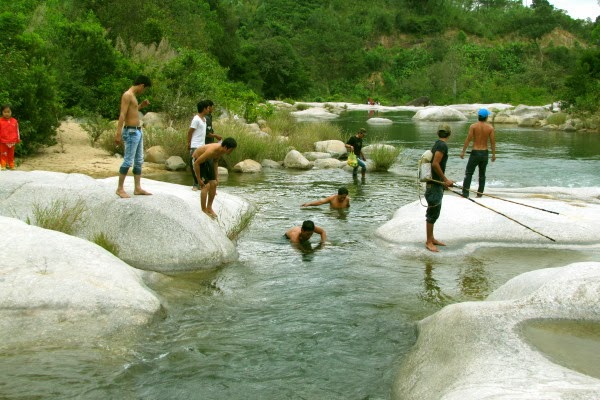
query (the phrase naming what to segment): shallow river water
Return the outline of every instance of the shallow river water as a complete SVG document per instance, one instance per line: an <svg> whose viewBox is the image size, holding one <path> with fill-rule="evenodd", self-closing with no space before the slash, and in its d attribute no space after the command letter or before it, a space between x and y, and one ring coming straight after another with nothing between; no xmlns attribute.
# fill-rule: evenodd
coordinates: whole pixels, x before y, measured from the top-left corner
<svg viewBox="0 0 600 400"><path fill-rule="evenodd" d="M11 349L0 355L0 398L171 399L386 399L400 362L416 340L415 323L451 302L478 301L515 275L531 270L599 259L598 250L564 249L485 249L461 256L430 255L401 259L389 252L373 234L398 208L417 199L415 171L417 157L434 142L436 124L413 124L410 113L386 113L378 116L394 120L391 126L367 127L365 112L344 113L338 122L350 133L365 125L369 131L364 144L382 141L407 148L396 165L387 173L368 173L365 181L353 180L349 173L341 170L284 171L270 169L255 175L230 174L218 189L245 198L256 206L257 212L247 229L236 239L240 260L211 271L175 277L151 285L165 305L165 317L136 333L56 347L46 344L31 348ZM600 185L600 136L497 126L498 160L488 168L488 188L546 186L579 187ZM309 218L328 232L328 244L322 248L293 248L282 236L287 229ZM457 157L466 135L467 124L453 124L447 174L460 182L467 161ZM325 207L300 208L299 204L335 193L342 184L350 190L351 208L342 212ZM152 178L188 185L191 180L187 173L172 173Z"/></svg>

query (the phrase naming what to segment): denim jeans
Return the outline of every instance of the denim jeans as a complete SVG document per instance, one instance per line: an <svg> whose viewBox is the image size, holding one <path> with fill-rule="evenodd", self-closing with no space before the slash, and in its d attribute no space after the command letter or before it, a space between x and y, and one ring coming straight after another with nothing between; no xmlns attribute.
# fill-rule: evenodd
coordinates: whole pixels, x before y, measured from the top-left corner
<svg viewBox="0 0 600 400"><path fill-rule="evenodd" d="M358 156L357 157L358 164L353 170L353 175L356 175L359 167L361 167L362 171L360 172L365 173L366 169L366 165L364 161Z"/></svg>
<svg viewBox="0 0 600 400"><path fill-rule="evenodd" d="M486 179L486 169L488 162L488 150L472 150L466 167L465 177L463 183L463 188L462 192L464 197L469 197L469 191L473 175L476 167L478 167L479 173L479 181L478 192L483 193L484 191Z"/></svg>
<svg viewBox="0 0 600 400"><path fill-rule="evenodd" d="M143 137L142 129L128 128L124 128L122 132L122 138L125 148L124 159L119 171L119 174L126 175L130 167L133 165L133 175L141 175L143 160L144 162Z"/></svg>

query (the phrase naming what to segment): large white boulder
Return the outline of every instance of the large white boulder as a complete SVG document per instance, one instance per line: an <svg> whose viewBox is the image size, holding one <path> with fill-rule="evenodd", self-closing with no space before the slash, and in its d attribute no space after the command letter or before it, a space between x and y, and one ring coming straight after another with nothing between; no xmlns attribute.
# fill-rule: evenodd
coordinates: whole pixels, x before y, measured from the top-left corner
<svg viewBox="0 0 600 400"><path fill-rule="evenodd" d="M295 111L290 113L299 121L330 120L340 117L336 114L328 111L324 108L318 107L313 107L300 111Z"/></svg>
<svg viewBox="0 0 600 400"><path fill-rule="evenodd" d="M499 197L495 198L485 196L474 201L497 212L485 208L463 197L448 192L444 195L440 217L435 225L435 237L448 245L439 249L442 254L471 252L479 247L501 246L520 247L546 247L570 245L597 245L600 234L600 188L565 188L537 187L518 189L487 189L486 193ZM426 201L422 196L421 201L416 201L398 209L392 219L377 229L375 235L393 244L393 250L402 253L428 253L424 246L425 240L425 223ZM559 213L558 215L502 200L500 198ZM552 238L555 243L542 235Z"/></svg>
<svg viewBox="0 0 600 400"><path fill-rule="evenodd" d="M142 179L142 187L154 194L150 196L133 196L128 199L120 199L115 193L118 177L97 180L81 174L66 174L40 171L28 172L14 171L14 173L0 175L0 214L25 220L29 218L35 223L33 208L47 208L57 200L66 201L71 204L81 200L85 205L86 211L82 217L83 223L77 225L73 235L90 240L100 232L120 246L119 258L137 268L165 273L209 268L238 259L234 243L228 238L237 231L254 211L248 202L219 190L213 208L219 216L215 221L200 211L199 192L192 191L189 187L146 179ZM133 195L133 177L126 177L125 190Z"/></svg>
<svg viewBox="0 0 600 400"><path fill-rule="evenodd" d="M0 340L3 344L42 339L51 340L66 336L72 339L74 334L90 335L105 334L148 323L160 309L159 299L144 285L139 272L96 244L69 235L29 225L17 219L0 216L0 224L7 235L5 243L9 243L0 254Z"/></svg>
<svg viewBox="0 0 600 400"><path fill-rule="evenodd" d="M412 118L413 120L422 121L466 121L467 117L463 113L459 111L454 108L446 106L430 106L432 107L427 107L416 112L416 113Z"/></svg>
<svg viewBox="0 0 600 400"><path fill-rule="evenodd" d="M297 150L290 150L286 155L284 159L284 165L286 168L295 169L307 170L313 168L313 164Z"/></svg>
<svg viewBox="0 0 600 400"><path fill-rule="evenodd" d="M600 372L593 367L600 339L600 307L600 262L574 263L560 268L533 271L516 277L495 291L483 302L472 302L450 305L419 323L419 336L414 349L404 361L392 390L392 399L412 400L515 399L600 399ZM586 343L591 347L581 349L577 357L569 356L563 345L569 343ZM554 343L543 336L528 333L532 328L545 327L552 337L560 339ZM597 327L582 334L581 324Z"/></svg>
<svg viewBox="0 0 600 400"><path fill-rule="evenodd" d="M339 140L326 140L324 141L319 141L314 143L315 151L320 152L329 153L333 157L337 158L344 154L348 151L345 146L345 143Z"/></svg>

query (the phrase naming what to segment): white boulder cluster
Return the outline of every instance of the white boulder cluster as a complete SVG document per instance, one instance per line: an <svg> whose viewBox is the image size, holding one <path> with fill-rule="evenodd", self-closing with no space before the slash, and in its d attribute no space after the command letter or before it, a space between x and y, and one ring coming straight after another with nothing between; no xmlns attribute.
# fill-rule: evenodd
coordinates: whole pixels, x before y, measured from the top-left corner
<svg viewBox="0 0 600 400"><path fill-rule="evenodd" d="M215 221L200 211L199 194L188 187L144 179L143 185L153 196L134 196L129 199L121 199L115 193L118 177L97 180L85 175L35 171L31 172L13 171L0 175L0 222L9 235L6 241L9 245L0 254L0 339L1 343L59 338L68 330L86 335L101 335L148 323L162 309L158 298L142 281L143 270L171 273L207 269L238 259L236 247L228 237L236 233L254 211L247 201L220 191L213 207L220 217ZM61 209L73 209L82 208L81 221L75 224L72 236L34 226L39 218ZM118 257L93 242L99 234L118 246ZM133 194L131 177L125 189Z"/></svg>
<svg viewBox="0 0 600 400"><path fill-rule="evenodd" d="M450 305L418 323L419 337L413 350L407 357L398 373L392 392L393 399L452 400L492 398L521 399L600 399L600 369L593 375L588 367L579 367L573 360L557 361L554 352L562 355L569 352L557 344L547 345L548 340L542 337L540 347L524 333L531 326L561 324L562 343L572 343L577 340L596 345L579 351L576 357L590 358L587 364L594 365L594 359L600 350L600 262L589 262L529 272L516 277L496 290L484 302L469 302ZM600 188L581 188L573 189L540 187L533 188L494 190L497 199L485 196L477 201L505 215L486 210L460 196L444 195L442 214L436 225L436 237L448 245L439 249L444 256L466 255L481 247L572 248L598 249L600 232ZM389 249L403 256L422 257L429 253L424 247L425 225L425 209L418 201L400 208L389 221L376 230L376 236L392 244ZM580 339L580 324L595 326L585 338ZM504 201L499 198L525 204L529 207ZM558 215L531 208L557 212Z"/></svg>

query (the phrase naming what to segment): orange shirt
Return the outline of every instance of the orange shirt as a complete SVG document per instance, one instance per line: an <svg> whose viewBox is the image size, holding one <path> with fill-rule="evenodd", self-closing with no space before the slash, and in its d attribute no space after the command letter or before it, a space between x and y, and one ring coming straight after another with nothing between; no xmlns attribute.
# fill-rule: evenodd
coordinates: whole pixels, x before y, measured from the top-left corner
<svg viewBox="0 0 600 400"><path fill-rule="evenodd" d="M20 142L20 136L19 132L18 123L15 118L11 118L7 120L6 118L0 117L0 143L7 143L12 144Z"/></svg>

